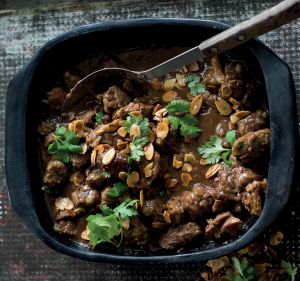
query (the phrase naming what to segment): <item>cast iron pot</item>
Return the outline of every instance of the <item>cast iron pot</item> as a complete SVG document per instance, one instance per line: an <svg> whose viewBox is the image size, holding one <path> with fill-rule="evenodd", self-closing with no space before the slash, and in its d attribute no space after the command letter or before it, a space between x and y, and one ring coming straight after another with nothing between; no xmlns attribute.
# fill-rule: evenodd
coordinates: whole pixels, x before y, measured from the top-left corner
<svg viewBox="0 0 300 281"><path fill-rule="evenodd" d="M268 175L269 185L263 210L261 215L242 235L226 244L217 244L201 249L180 254L150 256L145 253L141 256L129 256L93 251L52 231L53 223L47 210L41 188L41 173L38 162L37 142L38 106L41 95L47 91L62 68L77 60L89 57L100 50L118 51L136 48L151 48L171 46L184 47L194 47L203 40L229 27L219 22L188 19L137 19L133 20L115 21L89 25L76 28L59 36L45 44L37 53L15 76L9 85L6 100L6 135L5 148L6 174L10 201L16 212L40 239L57 251L75 257L91 261L128 264L197 262L226 255L245 246L266 229L277 216L287 202L293 179L296 126L294 88L291 74L287 65L263 44L258 41L252 41L242 48L242 54L250 68L254 70L265 88L270 120L270 126L272 131L270 159Z"/></svg>

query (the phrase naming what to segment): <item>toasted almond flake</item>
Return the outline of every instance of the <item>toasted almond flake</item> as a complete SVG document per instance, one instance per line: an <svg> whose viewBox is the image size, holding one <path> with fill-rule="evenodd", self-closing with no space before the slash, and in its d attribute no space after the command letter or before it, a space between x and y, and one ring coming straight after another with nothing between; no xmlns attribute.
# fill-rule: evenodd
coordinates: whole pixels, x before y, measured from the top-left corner
<svg viewBox="0 0 300 281"><path fill-rule="evenodd" d="M98 150L94 149L91 154L91 163L93 167L96 163L97 151Z"/></svg>
<svg viewBox="0 0 300 281"><path fill-rule="evenodd" d="M170 216L169 212L165 211L164 210L163 217L166 223L170 224L171 222Z"/></svg>
<svg viewBox="0 0 300 281"><path fill-rule="evenodd" d="M208 261L206 265L211 268L212 268L213 271L217 271L226 266L228 266L229 262L228 263L227 265L226 263L223 259L219 258L217 259L213 259Z"/></svg>
<svg viewBox="0 0 300 281"><path fill-rule="evenodd" d="M221 169L222 165L219 163L217 164L215 164L208 169L205 176L207 178L205 179L209 179L211 178Z"/></svg>
<svg viewBox="0 0 300 281"><path fill-rule="evenodd" d="M184 159L184 161L193 164L191 165L196 165L197 160L196 159L194 155L195 154L190 153L186 153L188 154L185 154Z"/></svg>
<svg viewBox="0 0 300 281"><path fill-rule="evenodd" d="M133 187L135 187L139 180L139 173L135 171L134 171L132 172L128 175L128 176L126 181L128 186L132 188Z"/></svg>
<svg viewBox="0 0 300 281"><path fill-rule="evenodd" d="M185 172L186 172L190 173L193 169L192 165L189 163L184 163L182 167L182 171Z"/></svg>
<svg viewBox="0 0 300 281"><path fill-rule="evenodd" d="M238 122L239 121L244 118L251 114L251 112L249 111L239 111L237 112L233 113L235 114L230 115L230 120L232 124L237 124Z"/></svg>
<svg viewBox="0 0 300 281"><path fill-rule="evenodd" d="M108 150L103 157L102 161L103 165L107 165L111 163L114 158L115 158L116 152L114 148L112 148Z"/></svg>
<svg viewBox="0 0 300 281"><path fill-rule="evenodd" d="M232 90L230 86L226 84L223 83L220 88L219 90L219 94L223 97L225 98L229 98L231 96L232 92Z"/></svg>
<svg viewBox="0 0 300 281"><path fill-rule="evenodd" d="M161 89L161 85L162 85L161 81L156 78L151 81L151 85L153 89L157 90Z"/></svg>
<svg viewBox="0 0 300 281"><path fill-rule="evenodd" d="M142 190L140 190L139 198L139 202L142 207L144 204L144 191Z"/></svg>
<svg viewBox="0 0 300 281"><path fill-rule="evenodd" d="M117 140L117 144L116 144L118 149L121 150L126 148L128 144L128 142L127 141L123 141L119 139Z"/></svg>
<svg viewBox="0 0 300 281"><path fill-rule="evenodd" d="M153 169L153 163L150 163L146 165L144 169L144 173L146 178L148 178L152 176L153 174L152 167Z"/></svg>
<svg viewBox="0 0 300 281"><path fill-rule="evenodd" d="M107 124L103 124L98 126L95 130L96 134L100 134L99 135L103 134L107 132L112 132L117 130L122 124L122 123L120 119L117 119Z"/></svg>
<svg viewBox="0 0 300 281"><path fill-rule="evenodd" d="M176 73L176 78L177 82L180 87L185 87L185 76L184 74Z"/></svg>
<svg viewBox="0 0 300 281"><path fill-rule="evenodd" d="M196 115L200 110L202 105L203 97L204 96L199 95L195 97L194 97L190 105L190 109L189 110L192 115Z"/></svg>
<svg viewBox="0 0 300 281"><path fill-rule="evenodd" d="M220 97L219 97L215 100L215 104L217 108L217 109L221 115L226 116L230 115L232 111L232 107L231 106L227 101Z"/></svg>
<svg viewBox="0 0 300 281"><path fill-rule="evenodd" d="M121 137L125 137L127 133L124 127L120 127L117 131L117 132Z"/></svg>
<svg viewBox="0 0 300 281"><path fill-rule="evenodd" d="M188 71L187 67L186 66L182 66L181 70L183 73L187 73Z"/></svg>
<svg viewBox="0 0 300 281"><path fill-rule="evenodd" d="M87 225L86 228L81 234L81 239L88 241L90 241L89 235L90 231Z"/></svg>
<svg viewBox="0 0 300 281"><path fill-rule="evenodd" d="M164 118L158 123L157 127L156 132L157 137L163 140L164 139L167 137L169 130L169 122L168 118Z"/></svg>
<svg viewBox="0 0 300 281"><path fill-rule="evenodd" d="M170 78L172 79L168 79L164 81L163 88L165 91L171 90L173 89L176 82L176 78Z"/></svg>
<svg viewBox="0 0 300 281"><path fill-rule="evenodd" d="M159 118L161 118L167 114L167 109L166 108L163 108L159 109L159 110L155 112L155 116Z"/></svg>
<svg viewBox="0 0 300 281"><path fill-rule="evenodd" d="M80 145L81 147L81 154L85 154L86 153L88 148L87 143L84 143Z"/></svg>
<svg viewBox="0 0 300 281"><path fill-rule="evenodd" d="M165 102L169 102L176 98L178 95L176 91L169 91L165 92L162 96L162 100Z"/></svg>
<svg viewBox="0 0 300 281"><path fill-rule="evenodd" d="M154 121L158 121L158 122L162 119L160 117L156 116L154 116L153 119Z"/></svg>
<svg viewBox="0 0 300 281"><path fill-rule="evenodd" d="M208 164L206 159L202 158L199 160L199 165L202 166L206 166Z"/></svg>
<svg viewBox="0 0 300 281"><path fill-rule="evenodd" d="M153 157L154 153L154 147L152 143L149 143L148 145L144 147L144 151L146 160L151 161Z"/></svg>
<svg viewBox="0 0 300 281"><path fill-rule="evenodd" d="M124 181L126 181L126 180L128 176L128 174L126 172L122 171L121 172L120 171L118 175L119 179L120 179Z"/></svg>
<svg viewBox="0 0 300 281"><path fill-rule="evenodd" d="M177 169L181 168L183 164L183 162L178 159L179 155L175 154L174 153L173 160L173 167Z"/></svg>
<svg viewBox="0 0 300 281"><path fill-rule="evenodd" d="M70 123L69 122L68 129L71 131L75 132L78 137L83 137L84 133L84 121L79 119L77 120L75 120Z"/></svg>
<svg viewBox="0 0 300 281"><path fill-rule="evenodd" d="M155 116L155 113L161 109L162 107L162 105L161 104L157 104L154 106L153 113Z"/></svg>
<svg viewBox="0 0 300 281"><path fill-rule="evenodd" d="M240 103L235 99L232 97L231 97L228 99L231 104L233 105L233 109L236 110L240 107Z"/></svg>
<svg viewBox="0 0 300 281"><path fill-rule="evenodd" d="M131 128L130 129L130 136L137 137L141 136L139 135L141 134L139 125L135 124L132 124Z"/></svg>
<svg viewBox="0 0 300 281"><path fill-rule="evenodd" d="M171 188L175 187L178 182L178 180L174 178L169 179L166 183L168 183L165 185L169 188Z"/></svg>
<svg viewBox="0 0 300 281"><path fill-rule="evenodd" d="M57 197L55 201L55 205L58 210L72 210L74 208L74 204L72 200L67 197Z"/></svg>
<svg viewBox="0 0 300 281"><path fill-rule="evenodd" d="M236 129L236 125L234 124L230 121L228 124L229 131L230 130Z"/></svg>
<svg viewBox="0 0 300 281"><path fill-rule="evenodd" d="M191 72L195 72L199 71L199 66L197 62L194 62L188 65L187 66L188 71Z"/></svg>
<svg viewBox="0 0 300 281"><path fill-rule="evenodd" d="M282 241L284 236L282 232L279 231L277 232L272 236L270 240L270 244L271 246L275 246L279 245Z"/></svg>
<svg viewBox="0 0 300 281"><path fill-rule="evenodd" d="M188 173L182 173L181 176L181 180L182 184L184 187L188 187L189 184L192 180L192 178L190 174Z"/></svg>

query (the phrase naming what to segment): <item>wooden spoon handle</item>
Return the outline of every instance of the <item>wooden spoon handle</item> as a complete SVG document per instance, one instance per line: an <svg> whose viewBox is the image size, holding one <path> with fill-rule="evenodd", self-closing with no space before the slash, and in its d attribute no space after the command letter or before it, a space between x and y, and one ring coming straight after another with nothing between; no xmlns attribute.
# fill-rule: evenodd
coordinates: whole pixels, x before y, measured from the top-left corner
<svg viewBox="0 0 300 281"><path fill-rule="evenodd" d="M199 46L200 50L208 57L221 53L242 44L247 41L272 30L289 22L295 19L300 16L300 0L284 0L277 5L265 11L250 19L238 24L231 28L203 42Z"/></svg>

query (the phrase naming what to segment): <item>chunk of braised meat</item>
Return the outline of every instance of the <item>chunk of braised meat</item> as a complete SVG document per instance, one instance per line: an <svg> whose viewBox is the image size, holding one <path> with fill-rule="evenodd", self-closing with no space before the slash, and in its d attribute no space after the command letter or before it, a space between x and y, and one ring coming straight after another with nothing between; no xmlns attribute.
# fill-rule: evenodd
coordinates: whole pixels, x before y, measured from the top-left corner
<svg viewBox="0 0 300 281"><path fill-rule="evenodd" d="M206 222L208 222L208 224L205 229L205 235L209 237L211 237L220 238L223 233L228 233L226 234L234 235L240 232L242 227L242 221L238 218L234 216L228 211L217 215L214 219L210 219Z"/></svg>
<svg viewBox="0 0 300 281"><path fill-rule="evenodd" d="M56 87L51 90L51 91L47 93L48 97L48 103L50 107L50 108L55 109L60 109L66 97L66 92L60 87Z"/></svg>
<svg viewBox="0 0 300 281"><path fill-rule="evenodd" d="M80 79L80 77L79 76L75 74L70 72L71 71L66 71L63 75L63 79L65 87L69 90L75 86Z"/></svg>
<svg viewBox="0 0 300 281"><path fill-rule="evenodd" d="M151 185L154 179L155 180L157 178L160 172L160 155L158 152L154 152L153 158L151 162L150 162L146 160L140 165L139 164L140 170L140 175L141 175L139 183L139 187L142 189L150 188ZM150 165L151 175L152 176L146 177L145 174L145 168L146 170L148 165Z"/></svg>
<svg viewBox="0 0 300 281"><path fill-rule="evenodd" d="M204 74L203 76L203 80L206 85L211 86L216 86L218 87L224 79L225 78L221 64L219 59L218 56L216 56L211 59L211 65Z"/></svg>
<svg viewBox="0 0 300 281"><path fill-rule="evenodd" d="M231 80L242 80L243 78L243 65L239 62L235 61L231 61L227 63L226 64L224 70L225 77L225 81L227 82Z"/></svg>
<svg viewBox="0 0 300 281"><path fill-rule="evenodd" d="M43 182L49 187L53 187L61 184L64 183L67 178L68 174L67 168L65 164L62 162L58 160L50 160L47 165L46 168L43 179Z"/></svg>
<svg viewBox="0 0 300 281"><path fill-rule="evenodd" d="M146 227L143 223L139 218L135 216L136 217L131 218L130 222L130 226L129 229L124 229L124 235L126 239L126 243L131 244L135 244L137 245L144 244L147 242L148 238L148 231Z"/></svg>
<svg viewBox="0 0 300 281"><path fill-rule="evenodd" d="M216 135L220 137L220 138L224 138L229 129L228 127L229 121L227 120L222 120L216 127Z"/></svg>
<svg viewBox="0 0 300 281"><path fill-rule="evenodd" d="M76 212L75 214L74 210L60 210L56 212L55 216L55 220L59 220L67 218L71 218L76 216Z"/></svg>
<svg viewBox="0 0 300 281"><path fill-rule="evenodd" d="M242 193L242 202L245 208L248 210L251 215L255 215L259 216L261 214L262 208L262 194L266 191L267 187L267 180L265 179L262 181L254 181L246 186L246 191Z"/></svg>
<svg viewBox="0 0 300 281"><path fill-rule="evenodd" d="M200 226L193 222L191 222L175 227L171 227L167 232L163 234L159 240L159 245L163 248L168 250L172 250L177 249L186 245L192 242L195 238L199 237L202 231L201 230Z"/></svg>
<svg viewBox="0 0 300 281"><path fill-rule="evenodd" d="M87 175L85 182L87 185L95 187L99 187L101 184L102 183L108 179L106 178L101 170L96 168L96 169L91 170Z"/></svg>
<svg viewBox="0 0 300 281"><path fill-rule="evenodd" d="M86 154L71 154L70 156L70 160L73 167L79 169L83 168L86 164L87 165L90 159L90 154L88 153L84 153Z"/></svg>
<svg viewBox="0 0 300 281"><path fill-rule="evenodd" d="M164 207L164 202L162 198L160 197L155 197L157 198L145 200L143 205L141 208L142 213L146 216L149 217L154 217L152 218L160 217L162 216Z"/></svg>
<svg viewBox="0 0 300 281"><path fill-rule="evenodd" d="M115 199L113 198L112 197L108 195L108 192L113 188L109 187L104 188L101 192L101 205L109 204Z"/></svg>
<svg viewBox="0 0 300 281"><path fill-rule="evenodd" d="M209 198L203 198L206 193L206 187L200 184L194 184L192 191L185 191L177 196L170 199L166 202L166 208L165 215L168 214L172 223L178 224L182 222L186 213L190 218L192 220L194 220L202 214L207 211L212 204L212 200Z"/></svg>
<svg viewBox="0 0 300 281"><path fill-rule="evenodd" d="M243 163L248 163L253 161L264 154L269 148L270 144L270 139L271 133L270 129L266 128L264 129L253 132L251 132L238 138L234 143L232 147L232 152L233 156L237 157L237 159Z"/></svg>
<svg viewBox="0 0 300 281"><path fill-rule="evenodd" d="M71 193L71 199L73 202L75 206L93 206L100 203L100 195L98 191L93 189L89 186L87 185L85 185L76 190Z"/></svg>
<svg viewBox="0 0 300 281"><path fill-rule="evenodd" d="M267 112L261 110L257 110L257 111L238 121L237 126L237 134L238 136L242 136L250 132L256 131L261 129L265 128L266 124Z"/></svg>
<svg viewBox="0 0 300 281"><path fill-rule="evenodd" d="M128 67L117 57L111 54L104 54L99 60L97 65L97 69L95 70L102 68L111 68L115 67L120 68L124 68L128 69Z"/></svg>
<svg viewBox="0 0 300 281"><path fill-rule="evenodd" d="M83 120L85 126L86 125L91 125L93 124L95 120L95 116L96 114L94 110L89 110L85 112L79 116L79 119Z"/></svg>
<svg viewBox="0 0 300 281"><path fill-rule="evenodd" d="M53 120L45 120L47 121L43 121L39 124L38 128L38 132L42 135L47 135L54 132L56 128L55 121Z"/></svg>
<svg viewBox="0 0 300 281"><path fill-rule="evenodd" d="M114 85L114 86L111 87L104 93L103 98L104 111L108 113L109 113L116 109L123 107L129 103L130 99L125 93L123 90L118 87Z"/></svg>
<svg viewBox="0 0 300 281"><path fill-rule="evenodd" d="M59 220L59 221L55 223L53 228L54 230L55 231L61 233L59 234L64 234L72 236L76 235L77 231L77 224L74 222L70 220Z"/></svg>
<svg viewBox="0 0 300 281"><path fill-rule="evenodd" d="M203 95L203 101L208 105L214 108L216 107L215 105L215 101L217 97L214 93L213 95L210 91L205 91L205 93Z"/></svg>
<svg viewBox="0 0 300 281"><path fill-rule="evenodd" d="M128 105L121 108L115 113L114 118L114 119L118 118L125 119L128 114L128 113L135 112L135 111L139 112L145 117L151 117L152 112L153 108L153 105L146 105L148 104L130 102Z"/></svg>

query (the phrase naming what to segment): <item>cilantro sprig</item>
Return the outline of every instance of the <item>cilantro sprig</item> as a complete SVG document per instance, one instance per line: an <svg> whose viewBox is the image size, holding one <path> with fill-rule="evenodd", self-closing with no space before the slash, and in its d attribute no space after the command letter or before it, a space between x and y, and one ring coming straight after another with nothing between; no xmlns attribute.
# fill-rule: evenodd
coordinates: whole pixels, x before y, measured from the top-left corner
<svg viewBox="0 0 300 281"><path fill-rule="evenodd" d="M105 121L103 120L104 112L101 111L97 113L95 117L95 119L96 123L101 124L105 124Z"/></svg>
<svg viewBox="0 0 300 281"><path fill-rule="evenodd" d="M295 280L297 273L298 269L296 265L289 263L291 262L287 262L283 260L281 262L281 266L285 273L287 273L289 276L291 281L295 281L296 279Z"/></svg>
<svg viewBox="0 0 300 281"><path fill-rule="evenodd" d="M187 101L182 99L176 99L178 100L173 100L168 104L166 108L168 113L169 113L168 118L172 129L179 129L182 136L187 137L194 138L198 137L201 132L201 130L198 125L198 119L189 113L190 104L191 103Z"/></svg>
<svg viewBox="0 0 300 281"><path fill-rule="evenodd" d="M113 185L113 186L111 190L107 193L110 197L118 197L123 194L128 190L128 188L126 184L122 182L118 182L114 184Z"/></svg>
<svg viewBox="0 0 300 281"><path fill-rule="evenodd" d="M139 162L144 155L144 147L149 141L148 132L149 134L149 122L147 118L143 118L142 116L136 116L132 114L129 114L126 119L122 123L123 126L128 133L130 132L130 127L134 124L138 125L140 129L140 136L138 137L133 137L132 141L130 145L130 155L128 159L128 163L130 164L134 161Z"/></svg>
<svg viewBox="0 0 300 281"><path fill-rule="evenodd" d="M81 153L81 146L79 145L80 139L73 131L71 131L64 127L58 127L53 134L54 140L51 144L48 145L48 150L49 154L51 154L55 156L55 158L63 162L68 163L70 160L69 154L72 153L77 153L77 154Z"/></svg>
<svg viewBox="0 0 300 281"><path fill-rule="evenodd" d="M228 159L231 152L231 148L224 148L222 145L222 139L215 135L210 136L210 140L198 148L198 151L207 162L209 164L215 164L223 160L225 164L230 166L232 164L230 160ZM235 130L231 130L227 132L225 137L228 143L232 146L233 144L236 139L236 132Z"/></svg>
<svg viewBox="0 0 300 281"><path fill-rule="evenodd" d="M135 207L138 200L132 200L128 199L123 201L120 205L113 209L109 208L106 204L101 207L101 213L93 215L89 215L87 218L89 231L89 237L94 248L98 245L104 243L109 243L119 248L122 243L123 239L123 230L122 221L127 220L134 216L139 215Z"/></svg>
<svg viewBox="0 0 300 281"><path fill-rule="evenodd" d="M226 276L226 279L230 281L248 281L255 280L255 272L254 267L251 266L246 257L243 257L241 261L237 258L236 257L232 257L232 266L235 271L235 272Z"/></svg>
<svg viewBox="0 0 300 281"><path fill-rule="evenodd" d="M205 87L204 83L201 83L201 78L199 75L195 74L190 74L185 77L185 82L192 96L197 96L197 95L205 93Z"/></svg>

